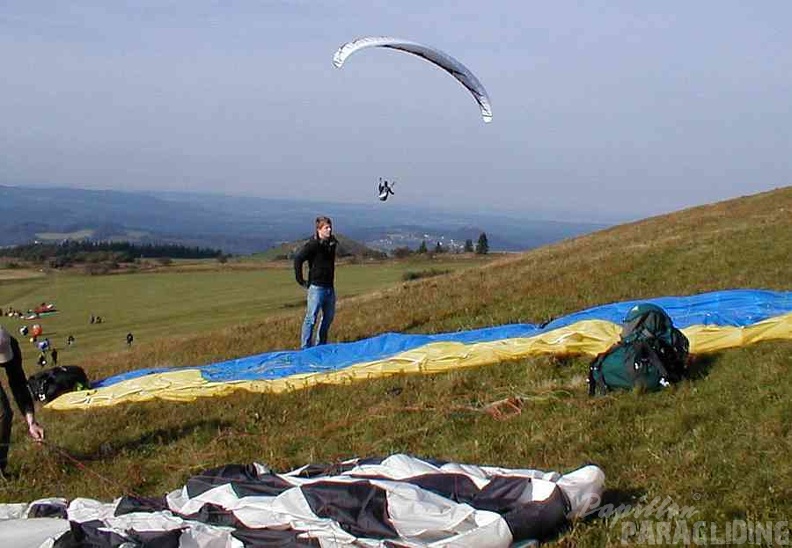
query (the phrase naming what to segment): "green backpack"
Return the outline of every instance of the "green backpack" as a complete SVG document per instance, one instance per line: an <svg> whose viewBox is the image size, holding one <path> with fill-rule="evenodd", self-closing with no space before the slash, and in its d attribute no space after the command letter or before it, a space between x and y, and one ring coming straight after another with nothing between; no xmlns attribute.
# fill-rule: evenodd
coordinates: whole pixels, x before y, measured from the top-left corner
<svg viewBox="0 0 792 548"><path fill-rule="evenodd" d="M604 394L613 389L637 389L643 391L657 390L683 378L689 351L689 341L681 331L673 326L672 320L662 308L649 302L633 306L624 319L620 341L594 359L589 368L589 395Z"/></svg>

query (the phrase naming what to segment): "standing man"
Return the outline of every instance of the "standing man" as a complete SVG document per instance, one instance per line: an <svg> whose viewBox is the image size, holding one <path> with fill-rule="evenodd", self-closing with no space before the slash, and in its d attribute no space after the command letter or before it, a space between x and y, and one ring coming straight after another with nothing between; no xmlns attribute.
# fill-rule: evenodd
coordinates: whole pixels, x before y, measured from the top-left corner
<svg viewBox="0 0 792 548"><path fill-rule="evenodd" d="M40 442L44 440L44 429L35 419L33 399L28 388L25 374L22 365L22 355L18 342L4 327L0 325L0 365L6 372L8 384L19 409L24 415L28 426L28 432L33 441ZM4 475L8 460L8 454L10 445L12 421L13 414L9 400L1 384L0 386L0 478Z"/></svg>
<svg viewBox="0 0 792 548"><path fill-rule="evenodd" d="M328 217L321 216L316 218L315 225L315 234L302 248L296 255L294 259L294 267L296 282L308 290L307 299L307 308L301 332L301 348L305 349L313 345L313 332L320 310L322 317L318 332L318 345L327 344L328 332L335 313L336 298L334 288L334 274L336 250L338 242L332 233L332 220ZM308 281L304 279L303 264L308 261Z"/></svg>

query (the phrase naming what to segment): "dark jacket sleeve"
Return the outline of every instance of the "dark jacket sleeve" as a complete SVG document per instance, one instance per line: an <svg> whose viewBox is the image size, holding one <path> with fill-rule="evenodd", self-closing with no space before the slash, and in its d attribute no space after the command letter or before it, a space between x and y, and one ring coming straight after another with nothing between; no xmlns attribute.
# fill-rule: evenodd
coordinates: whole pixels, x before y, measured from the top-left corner
<svg viewBox="0 0 792 548"><path fill-rule="evenodd" d="M308 285L303 274L303 265L306 260L309 260L313 252L315 245L315 240L311 239L298 251L294 258L294 268L295 278L298 284L304 287Z"/></svg>
<svg viewBox="0 0 792 548"><path fill-rule="evenodd" d="M5 365L9 386L18 407L23 414L34 412L34 407L33 400L28 387L26 377L22 365L22 354L18 343L16 339L12 337L10 341L14 356L12 360Z"/></svg>

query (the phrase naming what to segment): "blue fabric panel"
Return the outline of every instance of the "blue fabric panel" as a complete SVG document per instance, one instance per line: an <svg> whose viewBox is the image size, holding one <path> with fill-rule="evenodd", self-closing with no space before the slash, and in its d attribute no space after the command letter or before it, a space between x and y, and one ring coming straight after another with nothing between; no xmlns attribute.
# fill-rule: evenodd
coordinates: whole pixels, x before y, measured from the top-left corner
<svg viewBox="0 0 792 548"><path fill-rule="evenodd" d="M792 292L779 292L760 290L738 289L705 293L682 297L663 297L613 303L592 308L560 318L549 323L544 329L550 330L570 325L580 321L593 319L610 321L621 325L629 309L638 304L648 302L663 307L672 318L675 326L681 329L694 325L712 325L742 327L770 318L792 312Z"/></svg>
<svg viewBox="0 0 792 548"><path fill-rule="evenodd" d="M509 338L528 337L540 332L538 327L528 324L512 324L469 331L429 335L388 333L348 343L335 343L313 347L303 350L275 351L198 367L205 379L217 382L236 380L268 380L286 377L296 374L332 371L363 362L378 360L434 342L449 341L464 343L484 342ZM91 384L96 388L147 375L182 369L197 369L193 366L179 368L157 368L143 369L120 374Z"/></svg>
<svg viewBox="0 0 792 548"><path fill-rule="evenodd" d="M615 303L599 306L558 318L541 327L531 324L511 324L468 331L428 335L387 333L353 342L328 344L303 350L275 351L198 367L206 380L217 382L248 380L271 380L298 374L335 371L358 363L379 360L435 342L458 342L467 344L533 336L543 332L572 325L583 320L603 320L621 324L630 308L640 303L651 302L664 308L671 316L676 327L683 328L693 325L746 326L770 318L792 312L792 292L778 292L759 290L738 289L713 292L681 297L662 297ZM121 381L161 372L177 370L174 368L155 368L138 370L118 375L93 383L94 387L108 386ZM186 367L181 369L196 369L196 367Z"/></svg>

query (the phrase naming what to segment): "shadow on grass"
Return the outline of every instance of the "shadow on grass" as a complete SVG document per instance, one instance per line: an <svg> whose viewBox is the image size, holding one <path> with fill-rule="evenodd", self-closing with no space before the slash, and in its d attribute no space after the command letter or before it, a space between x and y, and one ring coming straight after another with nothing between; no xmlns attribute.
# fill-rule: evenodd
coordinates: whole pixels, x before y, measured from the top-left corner
<svg viewBox="0 0 792 548"><path fill-rule="evenodd" d="M567 543L562 537L574 530L577 525L584 524L592 525L614 516L617 513L621 513L629 511L638 505L641 498L645 496L646 492L642 489L626 488L628 489L608 489L604 491L600 503L597 507L589 509L585 508L582 509L583 515L578 518L573 522L567 523L558 534L543 540L548 541L558 541L559 546L575 546L575 542Z"/></svg>
<svg viewBox="0 0 792 548"><path fill-rule="evenodd" d="M700 380L706 378L712 368L718 361L719 353L714 354L698 355L691 355L690 363L688 364L686 377L691 380Z"/></svg>
<svg viewBox="0 0 792 548"><path fill-rule="evenodd" d="M209 420L191 422L175 428L166 428L158 429L147 432L135 439L104 442L92 451L77 453L68 451L64 448L51 445L55 452L68 459L83 462L102 461L126 453L134 453L141 450L161 448L170 445L183 438L203 433L210 434L214 437L219 432L234 425L233 421Z"/></svg>

